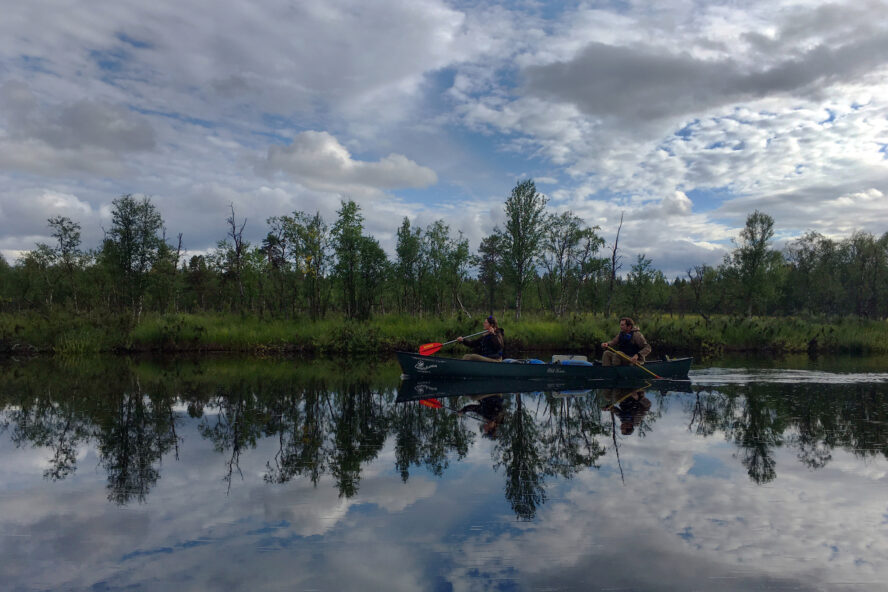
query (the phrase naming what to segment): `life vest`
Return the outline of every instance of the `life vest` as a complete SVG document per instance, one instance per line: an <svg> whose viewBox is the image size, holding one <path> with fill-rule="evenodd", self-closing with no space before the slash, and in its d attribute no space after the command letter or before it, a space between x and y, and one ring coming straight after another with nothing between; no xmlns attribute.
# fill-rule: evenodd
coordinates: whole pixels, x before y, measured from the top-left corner
<svg viewBox="0 0 888 592"><path fill-rule="evenodd" d="M503 357L503 349L502 345L504 340L504 331L498 328L497 332L499 339L497 339L497 335L487 334L482 337L480 348L479 347L481 355L491 358L500 359Z"/></svg>
<svg viewBox="0 0 888 592"><path fill-rule="evenodd" d="M620 332L618 339L618 345L617 349L628 356L631 357L638 354L642 349L633 342L634 330L628 333Z"/></svg>

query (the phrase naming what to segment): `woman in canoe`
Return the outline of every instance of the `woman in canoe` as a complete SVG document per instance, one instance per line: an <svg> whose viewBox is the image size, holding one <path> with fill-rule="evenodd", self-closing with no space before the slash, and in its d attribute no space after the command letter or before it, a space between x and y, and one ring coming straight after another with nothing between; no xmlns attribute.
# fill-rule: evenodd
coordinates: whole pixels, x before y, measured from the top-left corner
<svg viewBox="0 0 888 592"><path fill-rule="evenodd" d="M484 335L475 339L466 339L458 336L457 341L476 351L476 353L467 354L463 356L463 360L470 360L490 362L501 362L503 357L504 343L504 331L499 327L495 318L491 315L484 320L483 325L486 332Z"/></svg>

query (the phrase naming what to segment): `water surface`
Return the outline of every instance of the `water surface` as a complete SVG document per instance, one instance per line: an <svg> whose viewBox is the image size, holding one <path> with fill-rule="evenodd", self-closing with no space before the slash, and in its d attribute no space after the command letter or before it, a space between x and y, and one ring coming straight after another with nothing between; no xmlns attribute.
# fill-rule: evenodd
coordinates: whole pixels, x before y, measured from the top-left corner
<svg viewBox="0 0 888 592"><path fill-rule="evenodd" d="M339 363L259 359L139 360L99 359L0 361L0 581L10 590L623 590L869 590L888 589L888 372L878 359L727 360L693 370L691 385L530 392L438 398L439 407L398 400L399 370L392 360ZM493 434L485 433L491 411L497 414Z"/></svg>

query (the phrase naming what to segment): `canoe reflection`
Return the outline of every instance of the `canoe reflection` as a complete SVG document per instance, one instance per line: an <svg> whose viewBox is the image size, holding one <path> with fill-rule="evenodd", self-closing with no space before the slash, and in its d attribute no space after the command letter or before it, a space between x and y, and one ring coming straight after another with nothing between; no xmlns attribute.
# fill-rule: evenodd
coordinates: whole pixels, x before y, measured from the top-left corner
<svg viewBox="0 0 888 592"><path fill-rule="evenodd" d="M693 393L690 380L641 380L601 381L592 380L570 381L560 381L521 379L464 380L456 379L420 380L406 379L401 382L398 391L397 402L414 401L431 398L444 398L502 393L542 394L560 398L595 395L613 391L626 393L641 389L651 389L665 394L670 392L683 393Z"/></svg>

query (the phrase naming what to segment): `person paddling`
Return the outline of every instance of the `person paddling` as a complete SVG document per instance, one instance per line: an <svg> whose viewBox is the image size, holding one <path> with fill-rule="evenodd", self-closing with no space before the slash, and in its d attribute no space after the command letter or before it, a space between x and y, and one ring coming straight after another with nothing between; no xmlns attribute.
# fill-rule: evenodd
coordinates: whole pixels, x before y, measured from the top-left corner
<svg viewBox="0 0 888 592"><path fill-rule="evenodd" d="M634 321L628 317L622 317L620 321L620 332L610 342L602 342L601 346L604 351L602 355L602 366L613 366L633 364L644 364L646 358L651 352L651 347L641 333L634 325ZM615 349L628 356L628 360L607 348Z"/></svg>
<svg viewBox="0 0 888 592"><path fill-rule="evenodd" d="M483 325L486 333L480 337L475 339L466 339L458 336L457 341L470 348L478 353L464 354L463 360L469 360L491 362L502 362L504 346L504 331L499 327L495 318L491 315L484 320Z"/></svg>

